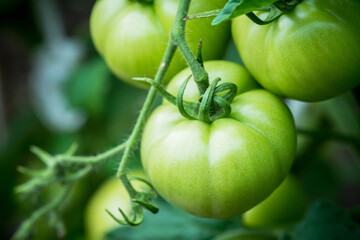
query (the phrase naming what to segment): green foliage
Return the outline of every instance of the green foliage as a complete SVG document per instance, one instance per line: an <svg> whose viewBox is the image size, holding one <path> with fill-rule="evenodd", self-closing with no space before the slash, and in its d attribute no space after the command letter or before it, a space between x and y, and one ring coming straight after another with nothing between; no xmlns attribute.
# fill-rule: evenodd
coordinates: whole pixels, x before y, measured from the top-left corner
<svg viewBox="0 0 360 240"><path fill-rule="evenodd" d="M73 73L68 82L66 89L68 99L72 106L79 108L92 116L98 116L104 110L105 98L109 89L110 73L105 63L102 59L98 57L94 57L87 62L82 65Z"/></svg>
<svg viewBox="0 0 360 240"><path fill-rule="evenodd" d="M260 9L267 6L277 1L275 0L259 0L255 1L247 0L229 0L228 2L222 10L220 14L213 20L212 25L217 25L224 22L241 15Z"/></svg>
<svg viewBox="0 0 360 240"><path fill-rule="evenodd" d="M343 239L350 240L356 240L360 239L360 226L352 221L347 211L341 208L332 201L330 200L319 200L312 203L312 204L309 208L305 217L299 224L297 224L286 239L295 240L320 240L318 239L335 240Z"/></svg>
<svg viewBox="0 0 360 240"><path fill-rule="evenodd" d="M148 212L145 213L144 220L140 227L120 227L107 234L106 239L111 240L119 239L126 240L153 240L151 239L164 240L172 239L183 240L191 239L202 240L212 239L218 234L225 230L234 226L234 221L218 221L214 220L197 218L178 209L160 199L159 199L154 203L161 208L160 209L159 213L155 215Z"/></svg>

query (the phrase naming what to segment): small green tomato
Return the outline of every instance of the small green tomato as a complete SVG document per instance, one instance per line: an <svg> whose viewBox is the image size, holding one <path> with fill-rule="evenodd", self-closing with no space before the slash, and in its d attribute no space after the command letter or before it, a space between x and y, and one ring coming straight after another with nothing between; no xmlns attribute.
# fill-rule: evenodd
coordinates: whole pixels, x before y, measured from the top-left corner
<svg viewBox="0 0 360 240"><path fill-rule="evenodd" d="M251 227L272 227L288 225L294 223L302 218L305 212L306 207L307 203L307 199L306 194L301 184L296 180L294 176L289 175L279 187L265 200L248 211L243 215L243 221L244 225Z"/></svg>

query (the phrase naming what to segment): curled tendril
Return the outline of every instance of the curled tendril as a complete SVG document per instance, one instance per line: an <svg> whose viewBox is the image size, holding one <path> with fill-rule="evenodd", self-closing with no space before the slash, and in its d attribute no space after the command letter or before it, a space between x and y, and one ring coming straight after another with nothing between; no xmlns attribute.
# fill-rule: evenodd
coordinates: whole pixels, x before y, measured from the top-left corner
<svg viewBox="0 0 360 240"><path fill-rule="evenodd" d="M224 83L216 87L215 91L215 95L216 94L223 92L228 91L227 93L221 95L221 98L226 101L229 102L231 102L233 100L237 93L237 88L235 84L231 83Z"/></svg>
<svg viewBox="0 0 360 240"><path fill-rule="evenodd" d="M213 98L215 91L216 86L221 79L219 78L217 78L213 81L212 81L210 85L205 92L202 99L200 106L198 115L198 119L201 121L207 122L211 122L210 117L210 111L213 104Z"/></svg>
<svg viewBox="0 0 360 240"><path fill-rule="evenodd" d="M151 212L155 214L156 213L159 211L159 208L150 201L157 196L156 191L150 182L149 182L145 179L137 177L132 177L128 179L130 182L133 181L139 181L144 183L149 186L151 191L146 191L138 193L136 197L132 199L132 202L136 203L140 205Z"/></svg>
<svg viewBox="0 0 360 240"><path fill-rule="evenodd" d="M210 116L210 120L211 122L216 120L217 119L222 118L228 116L231 112L231 107L230 103L221 97L214 96L214 102L220 107L218 112L217 110L214 114Z"/></svg>
<svg viewBox="0 0 360 240"><path fill-rule="evenodd" d="M122 208L118 208L118 210L122 216L124 220L122 220L113 215L110 211L106 209L106 211L113 219L114 220L121 225L127 225L136 226L141 224L143 220L144 217L143 212L140 206L138 206L138 207L134 209L134 214L132 219L128 219L130 218L120 209Z"/></svg>
<svg viewBox="0 0 360 240"><path fill-rule="evenodd" d="M140 181L148 185L150 188L152 192L146 192L148 191L141 192L137 192L134 198L131 199L132 203L132 218L128 217L124 211L120 208L118 208L118 210L122 216L124 220L122 220L118 218L108 210L106 208L106 212L118 223L122 225L127 225L136 226L140 224L143 220L144 216L143 211L144 208L151 212L155 214L159 211L159 208L150 201L157 196L153 187L148 181L142 178L136 177L132 177L128 180L131 181Z"/></svg>
<svg viewBox="0 0 360 240"><path fill-rule="evenodd" d="M180 113L185 117L191 120L193 120L197 119L197 111L199 103L195 103L195 107L185 107L184 104L185 102L183 98L185 91L187 85L192 75L191 75L187 77L180 87L177 96L177 100L176 104L178 108Z"/></svg>

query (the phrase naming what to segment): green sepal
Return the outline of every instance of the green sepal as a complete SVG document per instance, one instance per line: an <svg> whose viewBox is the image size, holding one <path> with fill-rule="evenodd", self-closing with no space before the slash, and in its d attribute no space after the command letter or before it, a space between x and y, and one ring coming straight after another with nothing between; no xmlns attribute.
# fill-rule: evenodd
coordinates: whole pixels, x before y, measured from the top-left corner
<svg viewBox="0 0 360 240"><path fill-rule="evenodd" d="M179 89L177 97L177 104L180 113L185 117L191 120L193 120L197 119L198 112L196 111L200 108L199 107L200 104L198 103L187 102L183 100L183 96L187 85L191 77L191 75L187 77ZM189 103L192 105L185 106Z"/></svg>
<svg viewBox="0 0 360 240"><path fill-rule="evenodd" d="M159 208L155 205L150 202L141 200L139 199L132 199L132 201L139 204L146 209L155 214L159 211Z"/></svg>
<svg viewBox="0 0 360 240"><path fill-rule="evenodd" d="M212 81L209 87L204 94L200 106L198 118L200 121L209 122L207 123L211 122L210 117L210 110L212 106L213 97L214 95L216 86L221 79L219 78L217 78L213 81Z"/></svg>

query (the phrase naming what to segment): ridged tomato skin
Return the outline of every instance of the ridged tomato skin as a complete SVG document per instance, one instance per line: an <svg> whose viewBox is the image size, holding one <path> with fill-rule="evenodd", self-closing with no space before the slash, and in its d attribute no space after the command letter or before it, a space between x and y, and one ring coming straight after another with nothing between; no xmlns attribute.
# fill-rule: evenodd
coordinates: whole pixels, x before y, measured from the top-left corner
<svg viewBox="0 0 360 240"><path fill-rule="evenodd" d="M241 57L245 65L258 82L265 88L279 95L289 98L311 102L329 99L348 91L360 84L360 2L356 0L304 0L295 7L291 12L284 14L277 20L267 25L258 25L252 22L245 16L241 16L232 20L232 35ZM259 14L261 18L264 13Z"/></svg>
<svg viewBox="0 0 360 240"><path fill-rule="evenodd" d="M237 216L263 200L281 183L288 173L293 161L296 147L296 136L294 123L291 113L283 101L273 94L263 89L256 89L257 85L246 69L239 65L224 61L205 62L205 68L209 73L211 81L216 77L222 77L220 83L227 82L234 82L238 87L238 94L231 103L232 111L228 117L219 119L211 123L207 123L196 120L189 120L183 117L175 106L166 101L153 112L146 124L141 142L141 156L144 169L149 179L159 194L172 204L194 215L207 218L226 219ZM175 95L184 79L190 75L190 69L185 69L173 78L167 88L169 92ZM199 96L194 82L189 82L185 94L185 100L192 101L198 101Z"/></svg>

